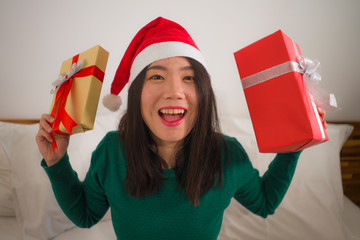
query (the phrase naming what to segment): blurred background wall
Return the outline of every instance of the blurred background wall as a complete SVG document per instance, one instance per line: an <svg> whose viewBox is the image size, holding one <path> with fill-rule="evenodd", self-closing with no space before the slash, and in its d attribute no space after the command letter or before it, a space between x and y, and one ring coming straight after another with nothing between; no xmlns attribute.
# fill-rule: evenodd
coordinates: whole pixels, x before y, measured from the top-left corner
<svg viewBox="0 0 360 240"><path fill-rule="evenodd" d="M109 92L110 86L118 65L128 44L139 29L154 18L161 16L178 22L189 31L207 60L219 108L219 113L225 116L249 117L242 88L233 55L234 52L263 37L281 29L300 45L303 55L307 57L319 59L321 63L322 87L335 94L342 110L327 113L327 120L336 121L360 121L360 81L359 77L360 61L360 1L356 0L335 1L331 0L305 0L301 1L283 0L226 0L222 1L194 0L171 1L163 0L141 1L137 0L125 1L64 0L60 1L48 0L0 0L0 7L0 118L40 118L41 114L49 111L52 97L49 93L52 83L58 76L62 62L76 54L98 44L110 52L101 97ZM100 103L98 113L103 113L107 111ZM126 91L120 94L126 100ZM124 103L119 113L124 110Z"/></svg>

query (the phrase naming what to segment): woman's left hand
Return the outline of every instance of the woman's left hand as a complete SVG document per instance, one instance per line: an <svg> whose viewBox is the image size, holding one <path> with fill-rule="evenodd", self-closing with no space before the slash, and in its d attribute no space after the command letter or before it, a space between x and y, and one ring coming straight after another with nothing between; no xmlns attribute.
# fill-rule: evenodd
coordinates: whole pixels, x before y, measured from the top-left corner
<svg viewBox="0 0 360 240"><path fill-rule="evenodd" d="M325 116L326 114L325 110L321 109L322 108L317 108L318 110L318 112L322 120L323 125L326 130L328 126L325 120Z"/></svg>

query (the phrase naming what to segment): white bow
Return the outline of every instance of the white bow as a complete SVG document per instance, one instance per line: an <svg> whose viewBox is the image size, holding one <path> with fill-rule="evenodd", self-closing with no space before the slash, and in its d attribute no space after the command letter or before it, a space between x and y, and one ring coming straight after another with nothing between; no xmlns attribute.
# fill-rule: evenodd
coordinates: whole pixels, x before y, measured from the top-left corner
<svg viewBox="0 0 360 240"><path fill-rule="evenodd" d="M82 69L84 65L84 59L82 59L72 65L69 73L63 72L65 73L61 73L60 77L52 83L53 87L50 92L52 94L56 93L60 87L63 83L71 78L71 77Z"/></svg>
<svg viewBox="0 0 360 240"><path fill-rule="evenodd" d="M337 104L336 99L334 94L328 92L320 87L319 84L321 80L321 75L317 71L321 63L317 60L312 60L304 57L304 62L300 56L297 56L297 59L303 74L304 83L310 95L314 100L317 106L325 110L333 110L337 108Z"/></svg>

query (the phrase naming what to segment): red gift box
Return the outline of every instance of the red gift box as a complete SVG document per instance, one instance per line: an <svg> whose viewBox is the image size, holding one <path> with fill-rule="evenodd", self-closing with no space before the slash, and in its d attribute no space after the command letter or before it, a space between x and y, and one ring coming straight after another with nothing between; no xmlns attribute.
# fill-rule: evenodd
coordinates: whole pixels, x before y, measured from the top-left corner
<svg viewBox="0 0 360 240"><path fill-rule="evenodd" d="M298 151L313 145L327 141L328 137L325 130L312 96L308 93L303 79L304 75L304 63L299 46L280 30L234 53L236 62L242 83L251 119L253 124L258 146L260 152L274 152L274 153Z"/></svg>

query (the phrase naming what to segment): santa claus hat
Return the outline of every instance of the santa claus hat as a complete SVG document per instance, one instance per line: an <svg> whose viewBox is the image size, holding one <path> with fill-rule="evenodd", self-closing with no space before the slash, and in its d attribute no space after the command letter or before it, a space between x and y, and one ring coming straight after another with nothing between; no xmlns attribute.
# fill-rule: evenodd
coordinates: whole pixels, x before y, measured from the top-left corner
<svg viewBox="0 0 360 240"><path fill-rule="evenodd" d="M131 84L136 77L145 67L154 62L162 59L181 56L184 57L188 57L196 60L206 67L204 59L201 53L187 31L180 25L174 22L161 17L158 17L142 28L135 36L129 45L120 63L111 86L111 93L105 96L103 100L104 106L113 111L115 111L121 106L121 99L118 95L127 83Z"/></svg>

